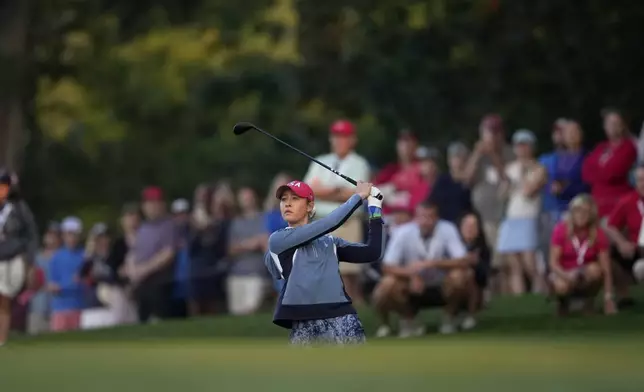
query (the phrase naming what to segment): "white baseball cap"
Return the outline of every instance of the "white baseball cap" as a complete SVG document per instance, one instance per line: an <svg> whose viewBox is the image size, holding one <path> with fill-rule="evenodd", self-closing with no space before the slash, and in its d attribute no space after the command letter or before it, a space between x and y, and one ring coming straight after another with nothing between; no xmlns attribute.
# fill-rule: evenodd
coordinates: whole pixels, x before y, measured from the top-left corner
<svg viewBox="0 0 644 392"><path fill-rule="evenodd" d="M176 214L177 213L183 213L188 212L190 208L190 204L189 203L186 199L181 198L173 201L171 205L171 212Z"/></svg>
<svg viewBox="0 0 644 392"><path fill-rule="evenodd" d="M82 232L83 228L82 222L79 218L72 216L68 217L67 217L62 221L61 226L61 231L64 232L75 233L79 234Z"/></svg>
<svg viewBox="0 0 644 392"><path fill-rule="evenodd" d="M519 129L513 134L512 141L513 144L527 144L534 145L537 141L536 137L532 131L525 129Z"/></svg>

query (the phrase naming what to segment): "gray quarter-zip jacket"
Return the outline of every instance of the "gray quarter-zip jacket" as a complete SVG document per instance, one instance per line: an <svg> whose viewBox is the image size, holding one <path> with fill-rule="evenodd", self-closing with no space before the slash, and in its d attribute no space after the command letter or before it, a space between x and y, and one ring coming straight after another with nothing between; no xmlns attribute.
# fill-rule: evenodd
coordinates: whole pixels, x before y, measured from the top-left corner
<svg viewBox="0 0 644 392"><path fill-rule="evenodd" d="M275 232L269 237L269 251L264 263L275 280L282 281L281 288L273 322L285 328L291 328L293 321L323 319L332 318L355 313L351 299L346 292L339 271L339 261L354 263L368 263L381 260L384 250L384 237L383 222L380 216L370 218L367 244L349 242L329 234L338 228L352 215L354 211L362 206L362 199L357 195L353 195L350 199L327 216L303 226L283 229Z"/></svg>

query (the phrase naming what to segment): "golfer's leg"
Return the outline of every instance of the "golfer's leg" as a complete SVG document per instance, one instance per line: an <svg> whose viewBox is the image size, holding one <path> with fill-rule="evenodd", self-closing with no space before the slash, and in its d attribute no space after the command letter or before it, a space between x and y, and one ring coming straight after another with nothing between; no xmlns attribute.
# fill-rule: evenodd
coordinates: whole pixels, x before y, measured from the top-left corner
<svg viewBox="0 0 644 392"><path fill-rule="evenodd" d="M294 321L289 338L292 345L305 346L318 342L323 332L326 328L324 324L324 320L306 320L302 321Z"/></svg>
<svg viewBox="0 0 644 392"><path fill-rule="evenodd" d="M366 336L361 322L356 314L350 314L344 316L323 320L325 323L324 340L330 343L342 345L351 344L361 344L366 342Z"/></svg>

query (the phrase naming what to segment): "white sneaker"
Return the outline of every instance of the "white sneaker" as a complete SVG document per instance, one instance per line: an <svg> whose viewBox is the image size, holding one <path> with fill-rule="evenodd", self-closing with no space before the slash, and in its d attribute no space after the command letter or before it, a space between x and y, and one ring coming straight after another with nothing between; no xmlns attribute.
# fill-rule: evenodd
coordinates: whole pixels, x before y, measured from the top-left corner
<svg viewBox="0 0 644 392"><path fill-rule="evenodd" d="M456 328L453 324L449 323L443 323L439 328L439 333L442 334L446 335L448 334L452 334L456 333Z"/></svg>
<svg viewBox="0 0 644 392"><path fill-rule="evenodd" d="M476 319L472 316L466 316L462 321L460 325L462 330L467 331L472 329L476 327L477 323Z"/></svg>
<svg viewBox="0 0 644 392"><path fill-rule="evenodd" d="M483 305L487 306L488 305L489 305L492 299L492 292L488 289L487 289L483 291Z"/></svg>
<svg viewBox="0 0 644 392"><path fill-rule="evenodd" d="M391 332L391 328L387 325L382 325L377 329L376 333L376 337L379 338L384 338L390 336L392 331Z"/></svg>
<svg viewBox="0 0 644 392"><path fill-rule="evenodd" d="M413 330L412 326L410 322L406 320L400 320L399 327L399 335L397 335L401 338L408 338L413 336Z"/></svg>
<svg viewBox="0 0 644 392"><path fill-rule="evenodd" d="M440 326L439 329L439 333L442 334L453 334L453 333L457 332L453 318L448 316L444 315Z"/></svg>
<svg viewBox="0 0 644 392"><path fill-rule="evenodd" d="M637 282L644 282L644 259L639 259L634 263L633 268L633 274Z"/></svg>
<svg viewBox="0 0 644 392"><path fill-rule="evenodd" d="M424 336L426 333L426 328L424 325L420 324L415 324L415 325L412 329L412 336L417 337Z"/></svg>

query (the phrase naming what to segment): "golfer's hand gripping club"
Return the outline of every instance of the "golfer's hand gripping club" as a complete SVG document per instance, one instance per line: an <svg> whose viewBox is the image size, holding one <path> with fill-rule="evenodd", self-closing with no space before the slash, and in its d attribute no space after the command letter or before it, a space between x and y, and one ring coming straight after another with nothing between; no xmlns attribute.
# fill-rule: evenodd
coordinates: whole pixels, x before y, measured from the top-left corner
<svg viewBox="0 0 644 392"><path fill-rule="evenodd" d="M382 208L383 198L381 191L376 187L372 185L371 189L370 194L367 199L368 205L369 208L374 207L380 209Z"/></svg>

